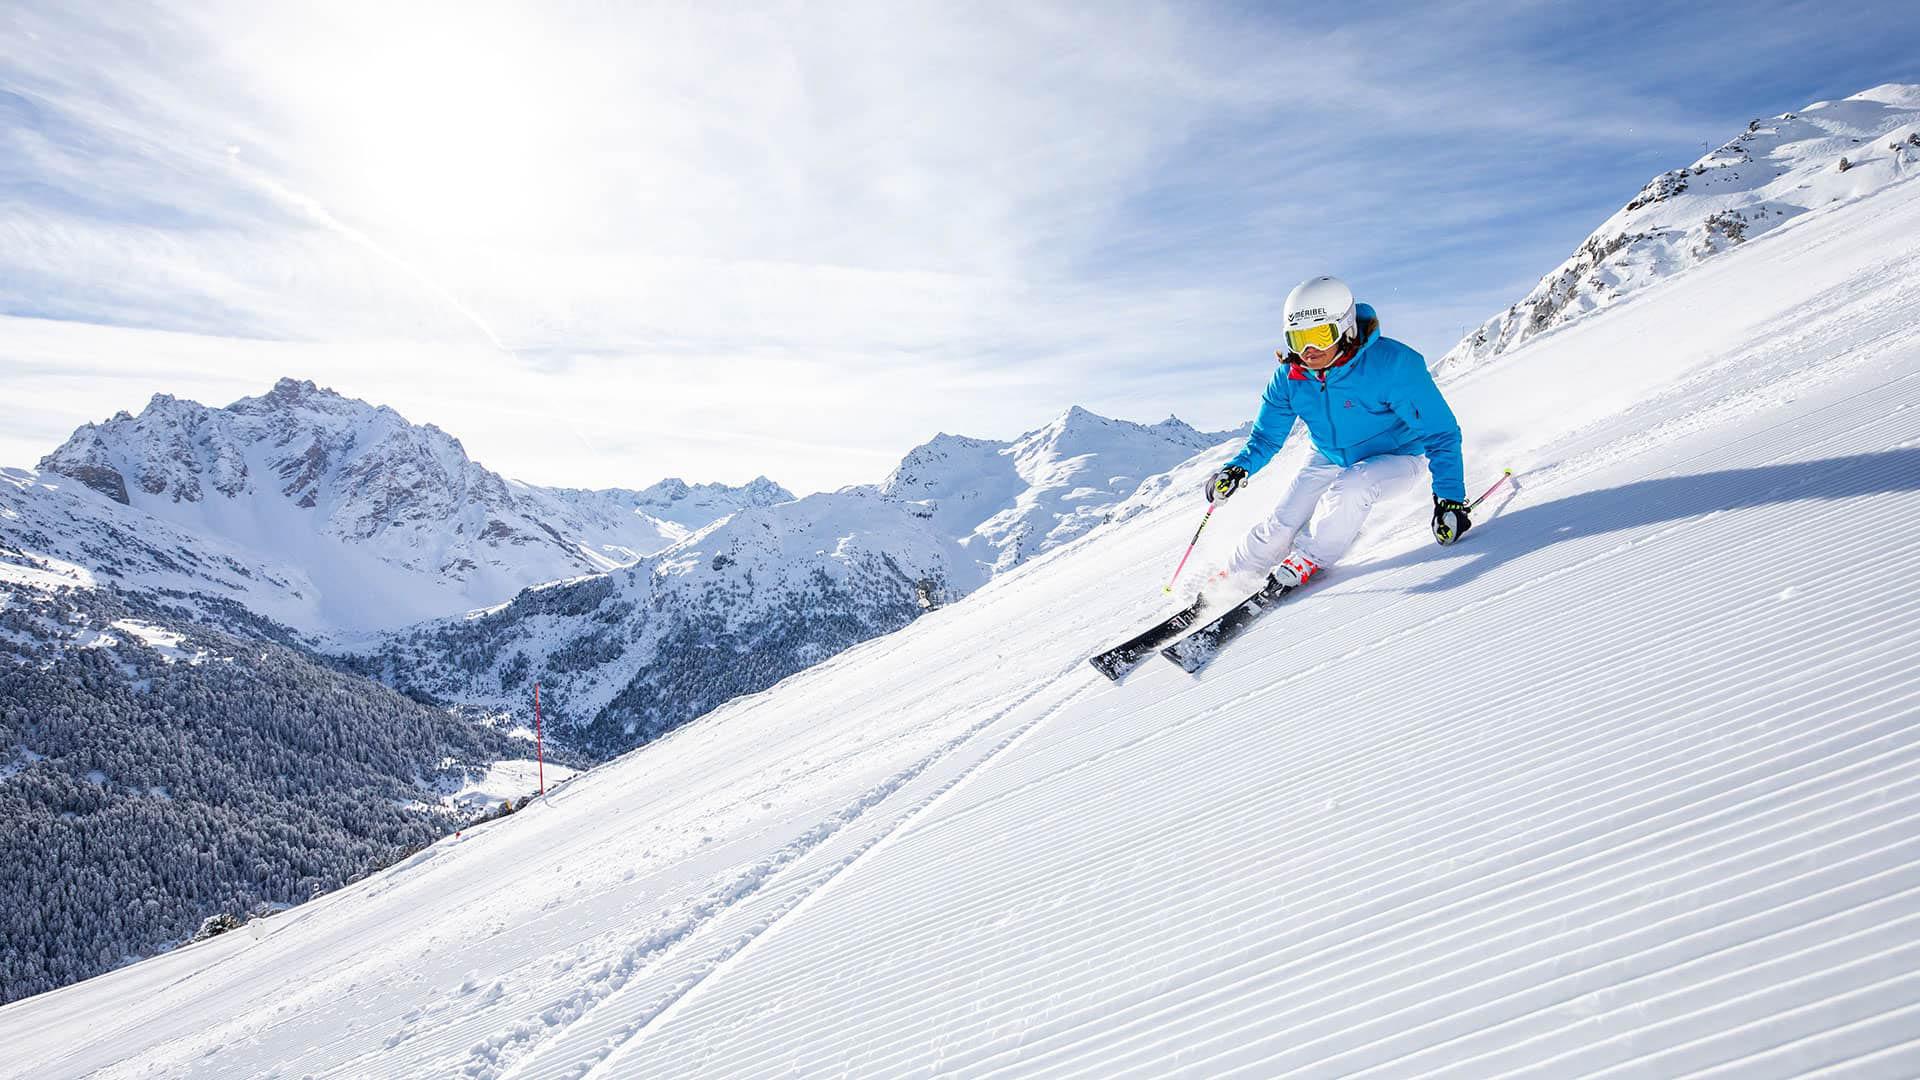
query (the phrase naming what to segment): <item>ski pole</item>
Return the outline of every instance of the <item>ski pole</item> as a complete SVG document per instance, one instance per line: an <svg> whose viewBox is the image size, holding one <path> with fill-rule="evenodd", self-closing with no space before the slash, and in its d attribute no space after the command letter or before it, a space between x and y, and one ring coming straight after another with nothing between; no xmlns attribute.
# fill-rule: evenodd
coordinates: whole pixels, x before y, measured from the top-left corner
<svg viewBox="0 0 1920 1080"><path fill-rule="evenodd" d="M1475 508L1512 477L1514 471L1509 468L1504 470L1502 476L1497 480L1484 492L1467 506L1469 511Z"/></svg>
<svg viewBox="0 0 1920 1080"><path fill-rule="evenodd" d="M1206 526L1218 502L1210 502L1202 521L1168 584L1164 587L1163 591L1170 594L1173 590L1173 586Z"/></svg>

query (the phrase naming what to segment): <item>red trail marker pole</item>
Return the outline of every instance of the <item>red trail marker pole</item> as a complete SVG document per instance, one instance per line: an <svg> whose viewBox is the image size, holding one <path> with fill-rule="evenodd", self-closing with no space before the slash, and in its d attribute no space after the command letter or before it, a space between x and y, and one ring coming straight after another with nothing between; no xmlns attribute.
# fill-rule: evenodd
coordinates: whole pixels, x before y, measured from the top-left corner
<svg viewBox="0 0 1920 1080"><path fill-rule="evenodd" d="M543 797L545 793L544 782L544 756L539 691L539 684L536 680L534 687L534 707L536 723L536 745L538 768L539 792Z"/></svg>

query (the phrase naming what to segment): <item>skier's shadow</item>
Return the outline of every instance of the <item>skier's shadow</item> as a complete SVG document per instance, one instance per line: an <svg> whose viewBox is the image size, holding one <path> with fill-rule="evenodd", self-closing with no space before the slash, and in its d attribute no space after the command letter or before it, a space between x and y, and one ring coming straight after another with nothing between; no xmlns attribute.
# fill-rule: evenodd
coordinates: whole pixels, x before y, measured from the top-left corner
<svg viewBox="0 0 1920 1080"><path fill-rule="evenodd" d="M1458 547L1442 549L1431 545L1364 567L1369 574L1440 559L1467 556L1437 578L1408 588L1407 592L1426 593L1451 589L1471 582L1507 560L1555 543L1606 533L1635 530L1709 513L1814 499L1827 500L1920 490L1920 447L1903 447L1890 450L1817 460L1658 478L1577 494L1497 515L1497 524L1473 533ZM1775 524L1784 552L1793 546L1794 523L1790 517Z"/></svg>

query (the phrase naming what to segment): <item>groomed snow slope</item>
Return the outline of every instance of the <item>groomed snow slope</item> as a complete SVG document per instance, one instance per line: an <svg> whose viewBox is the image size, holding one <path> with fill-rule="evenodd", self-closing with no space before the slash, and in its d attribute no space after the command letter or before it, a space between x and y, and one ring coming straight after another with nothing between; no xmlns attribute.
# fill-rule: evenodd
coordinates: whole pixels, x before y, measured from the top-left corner
<svg viewBox="0 0 1920 1080"><path fill-rule="evenodd" d="M1157 663L1112 687L1084 659L1160 609L1159 583L1197 519L1198 458L1160 506L1024 566L969 597L575 780L554 798L268 922L0 1010L0 1067L23 1076L654 1077L796 1075L1236 1076L1913 1075L1920 1072L1920 294L1920 185L1902 183L1852 205L1817 211L1453 384L1475 487L1511 463L1523 485L1455 549L1430 544L1422 498L1384 512L1352 561L1258 625L1197 679ZM1271 503L1300 448L1292 447L1210 526L1196 575Z"/></svg>

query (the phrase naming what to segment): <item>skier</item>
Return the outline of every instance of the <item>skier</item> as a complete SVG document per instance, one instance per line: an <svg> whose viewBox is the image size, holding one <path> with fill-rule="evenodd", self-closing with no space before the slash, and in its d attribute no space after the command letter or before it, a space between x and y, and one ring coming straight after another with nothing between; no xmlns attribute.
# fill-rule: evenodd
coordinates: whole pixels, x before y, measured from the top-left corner
<svg viewBox="0 0 1920 1080"><path fill-rule="evenodd" d="M1345 555L1374 503L1406 491L1418 481L1424 454L1433 492L1432 532L1438 544L1452 544L1471 528L1465 495L1459 424L1416 350L1382 335L1372 306L1356 303L1346 283L1325 275L1304 282L1288 293L1284 308L1285 345L1276 352L1282 364L1267 387L1245 448L1206 480L1207 501L1229 498L1279 451L1297 418L1305 423L1313 449L1269 518L1251 529L1216 579L1250 584L1270 572L1281 585L1301 585Z"/></svg>

